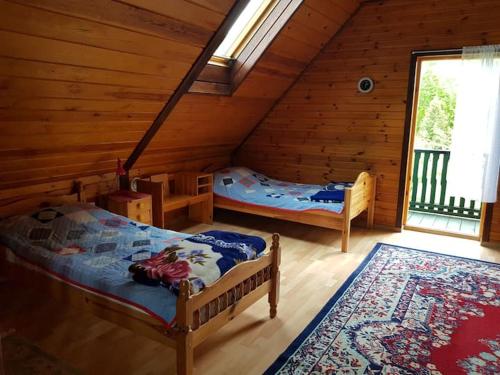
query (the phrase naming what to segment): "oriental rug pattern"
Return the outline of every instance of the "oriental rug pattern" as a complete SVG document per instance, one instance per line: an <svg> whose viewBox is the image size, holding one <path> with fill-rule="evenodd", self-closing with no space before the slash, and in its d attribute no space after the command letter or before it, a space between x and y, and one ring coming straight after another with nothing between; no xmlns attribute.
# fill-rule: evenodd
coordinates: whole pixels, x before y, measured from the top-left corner
<svg viewBox="0 0 500 375"><path fill-rule="evenodd" d="M366 259L303 332L265 373L270 374L304 374L319 373L342 374L416 374L427 375L450 374L500 374L500 265L486 262L378 243Z"/></svg>

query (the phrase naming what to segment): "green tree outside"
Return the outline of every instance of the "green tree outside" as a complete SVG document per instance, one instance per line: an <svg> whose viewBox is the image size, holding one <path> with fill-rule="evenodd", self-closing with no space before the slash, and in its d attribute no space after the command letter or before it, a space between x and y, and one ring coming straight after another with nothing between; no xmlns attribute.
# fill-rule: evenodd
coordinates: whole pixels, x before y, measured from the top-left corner
<svg viewBox="0 0 500 375"><path fill-rule="evenodd" d="M449 150L451 143L455 112L457 83L453 75L443 73L448 69L443 64L450 63L450 61L432 61L423 63L422 67L417 114L415 147L416 149Z"/></svg>

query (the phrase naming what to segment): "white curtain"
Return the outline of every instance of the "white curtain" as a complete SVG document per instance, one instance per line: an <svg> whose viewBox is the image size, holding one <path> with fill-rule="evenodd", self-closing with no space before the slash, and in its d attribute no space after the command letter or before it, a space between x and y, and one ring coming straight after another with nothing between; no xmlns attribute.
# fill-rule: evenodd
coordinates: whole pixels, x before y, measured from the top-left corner
<svg viewBox="0 0 500 375"><path fill-rule="evenodd" d="M448 173L448 194L459 197L480 200L484 202L492 203L496 201L500 162L500 44L491 46L469 47L463 48L461 75L457 99Z"/></svg>

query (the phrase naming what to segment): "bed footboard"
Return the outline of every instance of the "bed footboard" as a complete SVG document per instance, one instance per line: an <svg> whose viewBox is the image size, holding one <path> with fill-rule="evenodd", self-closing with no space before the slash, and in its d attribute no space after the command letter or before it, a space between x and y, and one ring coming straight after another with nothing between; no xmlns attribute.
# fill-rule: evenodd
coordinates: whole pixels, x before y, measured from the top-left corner
<svg viewBox="0 0 500 375"><path fill-rule="evenodd" d="M270 252L256 260L242 263L231 270L214 284L206 288L198 294L191 295L189 282L185 280L181 283L177 306L176 322L178 331L177 340L177 373L183 375L192 374L193 368L193 349L202 342L213 332L220 328L258 300L267 294L270 307L270 317L274 318L277 313L277 307L279 295L279 285L280 275L279 271L280 255L279 234L274 234Z"/></svg>
<svg viewBox="0 0 500 375"><path fill-rule="evenodd" d="M342 241L341 248L343 252L347 251L349 244L350 230L351 220L367 209L367 227L372 229L373 225L375 201L376 177L366 172L362 172L358 176L353 186L346 189L345 193L344 220L342 232Z"/></svg>

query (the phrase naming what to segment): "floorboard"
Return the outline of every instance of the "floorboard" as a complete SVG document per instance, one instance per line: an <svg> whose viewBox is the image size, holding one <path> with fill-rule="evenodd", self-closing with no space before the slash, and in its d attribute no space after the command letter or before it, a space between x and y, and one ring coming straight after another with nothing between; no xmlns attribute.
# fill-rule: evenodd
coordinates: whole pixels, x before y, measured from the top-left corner
<svg viewBox="0 0 500 375"><path fill-rule="evenodd" d="M293 223L247 215L224 212L217 212L215 226L199 225L189 227L185 231L194 233L215 228L263 236L268 242L273 231L282 235L282 286L277 318L273 320L268 319L268 305L266 299L261 300L195 350L195 374L261 374L312 319L378 241L490 261L500 262L500 250L483 247L476 241L409 231L398 233L353 227L349 253L340 253L340 232ZM14 327L19 334L33 340L46 351L64 360L88 374L175 374L175 352L143 337L137 336L126 330L87 314L83 314L70 307L58 305L43 297L18 288L7 282L0 285L0 327Z"/></svg>

